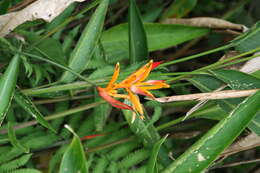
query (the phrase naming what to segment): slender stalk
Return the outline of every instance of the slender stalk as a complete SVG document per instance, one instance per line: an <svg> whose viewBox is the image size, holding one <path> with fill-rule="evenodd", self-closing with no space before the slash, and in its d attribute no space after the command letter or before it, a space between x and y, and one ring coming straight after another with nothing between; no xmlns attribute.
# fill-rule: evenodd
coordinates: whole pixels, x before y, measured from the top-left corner
<svg viewBox="0 0 260 173"><path fill-rule="evenodd" d="M80 107L73 108L69 110L57 113L55 113L51 115L45 117L46 120L51 120L64 117L75 113L87 110L95 107L105 102L103 100L101 101L90 104L79 106ZM33 121L30 121L13 126L14 130L15 130L31 126L38 124L39 123L35 120L31 120ZM7 133L7 129L1 129L0 132L0 134L5 134Z"/></svg>
<svg viewBox="0 0 260 173"><path fill-rule="evenodd" d="M223 50L230 48L234 45L231 44L230 44L223 46L207 51L197 54L186 57L176 60L164 63L159 66L162 67L175 64L178 63L186 61L200 57L206 55L210 54Z"/></svg>
<svg viewBox="0 0 260 173"><path fill-rule="evenodd" d="M216 68L225 63L241 57L244 56L248 55L249 54L256 53L254 52L260 51L260 47L257 48L252 50L238 55L233 57L231 57L221 61L219 61L210 65L203 67L193 71L194 72L199 72L207 70ZM185 74L183 75L181 75L177 77L172 78L166 81L169 82L179 80L183 78L189 76ZM256 55L253 56L257 57Z"/></svg>

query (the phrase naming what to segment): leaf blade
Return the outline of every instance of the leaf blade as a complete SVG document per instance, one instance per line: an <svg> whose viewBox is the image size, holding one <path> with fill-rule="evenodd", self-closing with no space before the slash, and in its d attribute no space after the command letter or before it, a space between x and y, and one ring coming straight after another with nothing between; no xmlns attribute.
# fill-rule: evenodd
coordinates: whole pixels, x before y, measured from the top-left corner
<svg viewBox="0 0 260 173"><path fill-rule="evenodd" d="M56 130L49 124L47 120L45 120L41 113L34 104L29 98L21 92L19 91L15 91L14 98L18 105L19 105L34 118L42 125L47 128L56 133Z"/></svg>
<svg viewBox="0 0 260 173"><path fill-rule="evenodd" d="M217 157L227 146L231 144L234 140L242 131L247 125L257 112L260 106L260 91L249 97L241 104L237 106L235 110L230 113L228 117L225 118L221 121L208 132L198 141L168 167L162 173L168 173L172 172L177 173L182 172L182 173L191 171L195 173L201 172L207 168Z"/></svg>
<svg viewBox="0 0 260 173"><path fill-rule="evenodd" d="M13 94L17 80L19 71L20 58L18 54L16 54L11 61L6 70L3 76L1 76L0 85L0 98L1 102L0 107L0 127L5 117L12 100Z"/></svg>
<svg viewBox="0 0 260 173"><path fill-rule="evenodd" d="M148 51L146 34L144 28L141 17L140 13L136 4L135 0L130 0L129 3L130 3L129 6L129 30L129 56L131 64L134 64L143 60L143 59L148 57Z"/></svg>
<svg viewBox="0 0 260 173"><path fill-rule="evenodd" d="M72 173L76 173L80 172L84 173L87 172L87 168L85 154L79 137L74 132L70 130L73 134L74 136L72 141L66 150L62 158L61 164L60 167L60 173L68 173L68 172Z"/></svg>
<svg viewBox="0 0 260 173"><path fill-rule="evenodd" d="M13 146L18 148L22 150L23 152L28 153L29 153L29 148L26 146L20 143L20 141L18 141L16 137L15 132L12 127L11 123L8 123L8 137L10 141Z"/></svg>
<svg viewBox="0 0 260 173"><path fill-rule="evenodd" d="M154 171L156 164L157 157L162 144L164 143L168 135L165 135L165 136L154 144L150 158L148 162L148 164L146 170L147 173L153 173L156 171Z"/></svg>
<svg viewBox="0 0 260 173"><path fill-rule="evenodd" d="M94 52L94 48L95 48L101 35L108 6L109 2L109 0L102 0L102 1L91 18L84 30L81 37L72 53L68 67L74 71L80 73L85 69L86 69L91 59ZM67 72L64 72L60 80L61 82L68 83L74 80L75 76L69 72L65 71Z"/></svg>

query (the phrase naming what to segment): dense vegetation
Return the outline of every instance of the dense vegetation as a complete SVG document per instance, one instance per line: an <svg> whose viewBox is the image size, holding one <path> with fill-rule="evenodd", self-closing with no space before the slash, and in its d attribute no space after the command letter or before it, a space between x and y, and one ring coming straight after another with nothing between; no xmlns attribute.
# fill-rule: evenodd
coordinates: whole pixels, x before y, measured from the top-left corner
<svg viewBox="0 0 260 173"><path fill-rule="evenodd" d="M0 69L0 172L24 173L55 172L84 173L127 172L198 173L203 171L213 173L260 173L259 155L260 137L260 61L259 57L260 45L259 0L228 1L206 0L135 0L95 0L72 3L55 18L47 22L41 19L26 19L30 14L30 5L34 6L35 0L1 0L0 6ZM18 13L7 20L2 16L23 10L29 13L25 16ZM36 15L41 15L43 10L38 5ZM27 21L22 24L16 21Z"/></svg>

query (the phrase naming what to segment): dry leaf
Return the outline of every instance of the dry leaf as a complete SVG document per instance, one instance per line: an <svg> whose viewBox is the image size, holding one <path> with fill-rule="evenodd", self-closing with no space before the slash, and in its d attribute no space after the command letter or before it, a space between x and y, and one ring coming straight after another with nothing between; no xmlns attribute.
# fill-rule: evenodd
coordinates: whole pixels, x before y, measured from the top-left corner
<svg viewBox="0 0 260 173"><path fill-rule="evenodd" d="M183 19L171 18L167 19L162 23L169 24L179 24L195 26L200 27L205 27L215 29L225 29L242 31L243 32L246 28L246 27L240 24L235 24L222 19L215 18L209 17L194 17L196 18Z"/></svg>
<svg viewBox="0 0 260 173"><path fill-rule="evenodd" d="M253 89L249 90L231 90L219 91L207 93L190 94L184 95L171 96L158 98L155 99L156 101L164 103L169 102L177 101L194 100L212 100L221 99L234 98L245 97L253 94L259 90L260 89Z"/></svg>
<svg viewBox="0 0 260 173"><path fill-rule="evenodd" d="M32 21L38 19L42 19L48 22L52 21L52 20L62 12L72 3L76 1L81 2L86 1L84 0L38 0L25 8L19 11L15 12L13 12L0 16L0 37L2 37L6 35L19 25L27 21Z"/></svg>
<svg viewBox="0 0 260 173"><path fill-rule="evenodd" d="M252 73L256 71L260 70L260 52L256 52L258 53L255 53L255 55L259 55L259 57L257 57L248 61L244 64L240 70L241 72L248 73Z"/></svg>
<svg viewBox="0 0 260 173"><path fill-rule="evenodd" d="M220 157L226 157L230 155L234 154L238 152L248 150L254 148L258 146L260 146L260 138L257 134L253 133L251 133L251 134L245 137L233 144L222 153Z"/></svg>

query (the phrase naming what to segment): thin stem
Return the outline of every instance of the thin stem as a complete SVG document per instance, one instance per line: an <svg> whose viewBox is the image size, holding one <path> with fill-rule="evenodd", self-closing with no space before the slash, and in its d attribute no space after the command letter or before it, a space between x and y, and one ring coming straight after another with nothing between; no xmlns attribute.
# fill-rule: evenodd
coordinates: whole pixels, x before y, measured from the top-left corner
<svg viewBox="0 0 260 173"><path fill-rule="evenodd" d="M51 115L45 117L45 121L46 119L47 121L55 119L64 117L75 113L87 110L95 107L105 102L103 100L101 101L90 104L79 106L80 107L73 108L69 110L57 113L55 113ZM14 129L15 130L31 126L38 124L39 123L35 120L31 120L33 121L30 121L16 125L13 127ZM1 129L0 132L0 134L5 134L7 133L7 129Z"/></svg>
<svg viewBox="0 0 260 173"><path fill-rule="evenodd" d="M200 57L206 55L210 54L223 50L230 48L234 45L230 44L227 44L229 45L222 46L214 49L212 49L208 51L193 55L186 57L176 60L164 63L159 66L162 67L178 63L186 61Z"/></svg>
<svg viewBox="0 0 260 173"><path fill-rule="evenodd" d="M247 56L246 55L254 53L260 50L260 47L257 48L252 50L238 55L233 57L228 58L224 60L216 62L212 64L198 69L193 71L194 72L199 72L211 69L216 68L220 65L224 64L225 63L241 57L243 56ZM183 78L189 76L187 75L180 75L180 76L172 78L166 81L169 82L179 80Z"/></svg>
<svg viewBox="0 0 260 173"><path fill-rule="evenodd" d="M68 67L65 66L52 61L45 58L43 58L39 56L27 53L21 52L20 53L28 56L31 57L35 58L39 60L44 61L51 64L56 66L64 70L68 71L79 78L87 82L93 86L96 86L96 84L92 82L83 76L78 73L73 71L73 70Z"/></svg>
<svg viewBox="0 0 260 173"><path fill-rule="evenodd" d="M85 99L93 97L93 95L86 95L81 96L74 96L70 97L72 96L65 97L61 97L53 99L49 99L41 100L33 101L34 104L39 104L37 105L42 104L47 104L59 102L64 101L70 100L74 100Z"/></svg>

